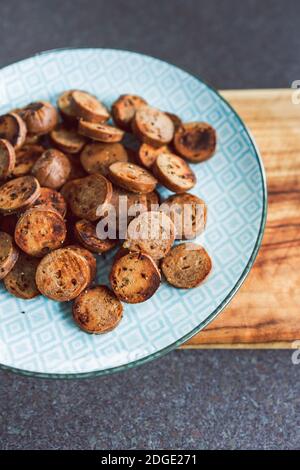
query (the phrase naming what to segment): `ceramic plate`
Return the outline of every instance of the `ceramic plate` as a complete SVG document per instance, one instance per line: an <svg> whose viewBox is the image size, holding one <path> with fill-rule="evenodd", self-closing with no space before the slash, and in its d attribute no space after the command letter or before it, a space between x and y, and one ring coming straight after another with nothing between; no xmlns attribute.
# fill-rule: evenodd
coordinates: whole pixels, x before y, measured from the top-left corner
<svg viewBox="0 0 300 470"><path fill-rule="evenodd" d="M263 167L256 147L241 119L219 94L201 80L178 68L154 58L135 53L118 50L100 49L67 49L46 52L3 68L0 72L0 112L38 100L51 100L54 104L59 93L66 89L77 88L93 92L108 106L121 94L131 93L140 95L153 105L179 115L183 121L205 120L217 129L218 142L217 153L209 161L193 166L198 182L191 192L203 198L208 206L208 223L205 233L196 240L205 247L212 257L214 268L206 283L196 289L180 290L163 283L155 295L145 303L136 305L124 304L124 316L120 325L112 332L98 336L85 334L71 321L71 303L59 304L41 296L31 301L23 301L13 297L0 286L0 362L2 366L25 374L67 378L90 377L128 368L160 356L185 341L209 323L225 306L237 291L252 266L262 238L266 214L266 191ZM113 253L98 259L98 281L106 284ZM164 189L162 195L168 195Z"/></svg>

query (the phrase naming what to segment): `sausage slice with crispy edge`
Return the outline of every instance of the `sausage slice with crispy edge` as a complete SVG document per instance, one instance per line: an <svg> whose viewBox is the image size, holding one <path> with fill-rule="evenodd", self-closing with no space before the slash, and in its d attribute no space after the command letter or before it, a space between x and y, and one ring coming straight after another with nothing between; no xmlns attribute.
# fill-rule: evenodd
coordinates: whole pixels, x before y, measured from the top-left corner
<svg viewBox="0 0 300 470"><path fill-rule="evenodd" d="M66 155L60 151L55 149L48 149L38 159L33 166L31 171L33 175L37 178L41 186L48 187L54 189L58 189L63 186L68 179L71 171L71 167L70 162Z"/></svg>
<svg viewBox="0 0 300 470"><path fill-rule="evenodd" d="M67 211L67 207L66 202L62 194L57 191L50 188L42 187L40 191L40 195L33 205L34 207L39 206L43 206L56 211L64 218Z"/></svg>
<svg viewBox="0 0 300 470"><path fill-rule="evenodd" d="M79 153L83 148L86 142L85 138L79 135L75 129L66 128L65 126L60 125L53 129L50 134L50 137L52 141L58 148L64 152L68 153L73 154Z"/></svg>
<svg viewBox="0 0 300 470"><path fill-rule="evenodd" d="M126 131L129 132L131 131L131 122L135 115L137 109L142 106L148 104L144 99L140 97L135 95L126 94L121 96L112 104L112 113L113 119L117 126Z"/></svg>
<svg viewBox="0 0 300 470"><path fill-rule="evenodd" d="M28 133L33 134L41 135L46 134L53 130L56 126L58 122L58 113L55 107L50 103L46 101L40 101L28 104L20 113L25 122L27 127Z"/></svg>
<svg viewBox="0 0 300 470"><path fill-rule="evenodd" d="M94 253L100 254L109 251L117 245L118 241L107 238L102 240L103 239L98 238L96 231L96 226L90 222L86 220L80 220L75 223L74 229L75 235L79 243L83 245L86 248Z"/></svg>
<svg viewBox="0 0 300 470"><path fill-rule="evenodd" d="M77 114L76 113L72 104L72 95L75 90L67 90L60 94L57 100L57 106L62 117L65 123L69 125L76 125L78 118Z"/></svg>
<svg viewBox="0 0 300 470"><path fill-rule="evenodd" d="M132 163L121 162L117 162L109 166L109 178L116 184L123 188L133 192L142 193L148 193L154 191L157 184L156 178L147 170L137 165Z"/></svg>
<svg viewBox="0 0 300 470"><path fill-rule="evenodd" d="M0 232L0 280L4 278L11 270L14 266L17 261L19 253L14 243L12 236L4 232Z"/></svg>
<svg viewBox="0 0 300 470"><path fill-rule="evenodd" d="M120 300L129 303L139 303L148 300L157 290L160 284L161 278L159 270L152 258L144 253L131 252L124 255L114 261L110 275L110 281L113 291Z"/></svg>
<svg viewBox="0 0 300 470"><path fill-rule="evenodd" d="M163 273L170 284L176 287L186 289L196 287L202 283L207 277L211 271L212 267L211 259L206 250L202 247L193 243L183 243L172 248L168 255L163 260L161 266Z"/></svg>
<svg viewBox="0 0 300 470"><path fill-rule="evenodd" d="M157 147L168 144L172 141L174 134L174 125L172 119L165 113L155 108L148 106L141 106L136 112L132 124L132 128L135 135L144 142Z"/></svg>
<svg viewBox="0 0 300 470"><path fill-rule="evenodd" d="M0 187L0 212L6 214L17 212L24 210L33 204L40 194L40 186L38 181L35 177L31 176L23 176L9 181Z"/></svg>
<svg viewBox="0 0 300 470"><path fill-rule="evenodd" d="M14 169L16 160L16 156L14 148L7 139L0 139L0 180L5 180L10 176Z"/></svg>
<svg viewBox="0 0 300 470"><path fill-rule="evenodd" d="M30 173L32 168L35 163L45 150L42 146L34 144L24 144L21 148L16 151L16 155L15 166L12 173L13 177L18 177L26 175Z"/></svg>
<svg viewBox="0 0 300 470"><path fill-rule="evenodd" d="M31 256L41 257L53 250L61 247L65 240L67 231L65 223L61 215L55 210L47 208L49 207L37 206L32 208L31 208L22 214L17 223L15 230L15 240L17 245L26 253Z"/></svg>
<svg viewBox="0 0 300 470"><path fill-rule="evenodd" d="M125 148L122 144L118 143L102 143L98 142L96 143L91 143L86 145L82 151L80 155L80 160L83 167L86 172L90 174L99 173L107 177L109 166L114 163L119 161L126 162L128 161L128 156L127 152Z"/></svg>
<svg viewBox="0 0 300 470"><path fill-rule="evenodd" d="M24 144L26 137L27 133L27 129L24 120L17 114L12 112L4 115L0 116L0 138L3 139L8 140L15 149L20 148Z"/></svg>
<svg viewBox="0 0 300 470"><path fill-rule="evenodd" d="M32 299L40 294L35 281L36 271L40 260L29 256L24 253L20 253L18 259L16 263L12 269L7 275L4 279L4 285L8 292L17 297L26 300Z"/></svg>
<svg viewBox="0 0 300 470"><path fill-rule="evenodd" d="M124 135L124 131L118 128L108 124L99 123L95 123L91 122L81 119L79 122L78 130L79 134L92 139L98 141L106 143L114 143L119 142L123 139Z"/></svg>
<svg viewBox="0 0 300 470"><path fill-rule="evenodd" d="M195 163L207 160L215 153L216 145L216 131L211 125L205 122L192 122L190 123L186 123L179 127L176 132L174 138L174 146L176 151L185 158Z"/></svg>
<svg viewBox="0 0 300 470"><path fill-rule="evenodd" d="M136 159L138 164L148 169L150 169L156 160L158 156L162 153L170 153L170 150L168 146L164 146L156 148L151 145L144 143L142 143L137 153Z"/></svg>
<svg viewBox="0 0 300 470"><path fill-rule="evenodd" d="M75 112L77 116L91 122L98 123L107 121L111 117L107 109L96 97L89 93L84 91L76 90L71 93L71 105Z"/></svg>
<svg viewBox="0 0 300 470"><path fill-rule="evenodd" d="M120 301L112 291L107 287L103 285L99 285L86 290L79 295L74 302L73 307L73 318L77 325L83 330L88 333L95 334L102 334L112 330L121 322L123 311L123 307Z"/></svg>
<svg viewBox="0 0 300 470"><path fill-rule="evenodd" d="M164 153L159 155L153 165L152 169L153 173L157 178L159 182L170 190L174 192L179 193L185 192L195 186L196 182L196 176L192 170L187 163L180 157L174 154L170 153Z"/></svg>

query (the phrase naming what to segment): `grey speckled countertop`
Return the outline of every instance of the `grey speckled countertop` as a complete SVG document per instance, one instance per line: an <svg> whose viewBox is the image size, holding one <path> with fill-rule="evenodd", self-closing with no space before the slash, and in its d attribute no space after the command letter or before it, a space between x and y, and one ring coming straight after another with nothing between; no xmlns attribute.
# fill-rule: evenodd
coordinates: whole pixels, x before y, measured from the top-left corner
<svg viewBox="0 0 300 470"><path fill-rule="evenodd" d="M300 448L299 416L300 406L299 366L291 365L291 351L174 351L164 358L128 372L108 377L82 381L51 381L21 377L0 370L0 449L108 449L153 448L175 449L250 448L291 449ZM41 50L69 46L112 47L133 50L156 56L198 74L218 88L288 87L293 80L300 78L298 54L300 47L299 21L300 3L296 0L281 1L269 0L184 0L113 0L109 2L101 0L11 0L0 4L0 66L28 56Z"/></svg>

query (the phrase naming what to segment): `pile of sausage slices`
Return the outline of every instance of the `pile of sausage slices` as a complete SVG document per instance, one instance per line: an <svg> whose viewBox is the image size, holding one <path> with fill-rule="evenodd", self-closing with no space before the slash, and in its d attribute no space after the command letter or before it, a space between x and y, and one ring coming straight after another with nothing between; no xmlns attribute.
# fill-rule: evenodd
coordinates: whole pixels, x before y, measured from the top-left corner
<svg viewBox="0 0 300 470"><path fill-rule="evenodd" d="M122 95L113 103L111 112L92 94L79 90L68 90L59 95L56 107L45 101L34 102L21 109L16 109L0 117L0 278L11 295L24 299L31 299L41 294L50 299L61 302L73 300L73 319L85 332L100 334L114 329L122 318L123 307L121 302L138 303L149 299L160 286L162 272L171 285L181 288L197 287L208 275L212 266L210 257L203 247L187 241L175 246L176 228L173 215L151 208L161 202L156 188L159 183L175 193L163 202L170 205L175 204L180 207L189 204L192 208L192 222L185 240L196 237L205 226L206 208L204 201L187 192L196 184L196 177L188 162L202 162L214 154L216 146L215 129L205 122L182 123L178 116L152 107L140 96ZM98 208L109 203L115 207L118 213L120 196L125 196L129 207L135 204L143 204L146 209L134 217L128 218L127 236L123 240L98 237L95 227L100 218ZM100 255L119 245L119 249L115 255L110 275L110 287L93 284L96 274L96 255ZM130 235L132 225L150 236L138 238ZM126 133L131 133L137 144L130 147L123 142ZM205 222L198 229L199 216L193 209L200 204L203 208L201 216ZM151 236L150 226L155 228L155 237ZM166 237L165 226L169 229Z"/></svg>

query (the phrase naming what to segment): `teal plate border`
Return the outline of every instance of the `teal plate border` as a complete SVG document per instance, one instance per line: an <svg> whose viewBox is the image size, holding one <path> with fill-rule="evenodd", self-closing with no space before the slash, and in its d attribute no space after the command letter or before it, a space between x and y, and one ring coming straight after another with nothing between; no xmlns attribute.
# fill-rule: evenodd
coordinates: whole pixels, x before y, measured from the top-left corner
<svg viewBox="0 0 300 470"><path fill-rule="evenodd" d="M54 57L58 54L63 54L67 57L70 53L70 60L72 55L89 54L92 60L93 55L102 55L104 59L110 61L110 56L120 56L120 63L125 57L132 62L143 63L144 60L147 66L152 63L151 78L157 76L157 80L160 81L160 68L169 71L164 86L169 88L173 86L172 80L175 76L175 81L189 79L190 83L194 88L196 81L201 89L201 106L205 109L215 108L214 112L223 111L225 108L229 114L232 121L232 126L238 128L239 132L243 133L245 149L240 150L236 145L232 145L232 151L243 155L248 151L252 154L256 160L258 167L261 185L259 189L260 193L260 216L259 220L255 220L255 233L251 233L249 242L242 241L247 245L252 247L251 252L247 255L247 259L242 259L243 268L239 276L224 297L206 318L185 334L170 342L167 346L160 348L142 358L128 362L119 366L85 372L57 373L28 370L12 365L0 364L0 368L18 373L24 375L43 378L64 379L69 379L90 378L126 370L162 356L183 343L193 336L202 329L218 315L231 300L247 276L253 264L261 244L266 221L267 209L267 193L265 173L259 152L254 141L246 127L238 115L228 102L215 90L199 78L185 72L174 66L155 58L132 52L113 49L73 48L65 48L42 52L31 58L23 60L0 70L0 109L3 107L3 112L11 106L24 105L22 93L21 84L12 85L11 92L17 101L8 100L9 92L3 91L3 86L1 89L1 75L7 73L7 83L14 83L12 78L15 73L20 73L20 68L25 70L29 61L39 60L38 58ZM179 92L175 105L170 108L162 95L157 97L157 90L155 86L146 92L149 101L161 106L165 105L165 109L175 112L180 110L176 109L176 104L183 99ZM96 86L96 90L91 90L101 95L102 86L108 90L107 83L100 83L102 78L97 75L97 71L93 71L93 67L91 64L91 73L101 80ZM49 91L46 83L47 96L57 95L57 93L67 87L65 82L61 84L61 88L52 90L50 80ZM45 91L40 89L40 85L34 82L34 75L32 75L33 84L32 87L34 92L38 91L37 95L44 97ZM194 117L189 115L190 109L182 109L186 106L183 102L181 114L186 121ZM120 72L122 75L122 67L118 70L118 63L112 73L116 73L116 81L120 80ZM209 120L213 121L215 115L203 112L203 116ZM221 117L222 129L229 133L230 129L225 129L226 124ZM145 71L142 66L141 74L141 80L148 78L142 76ZM110 91L106 91L108 95L107 100L110 101ZM226 175L227 181L231 182L230 175ZM2 106L1 102L4 98L6 104ZM1 306L2 300L2 292L0 292ZM205 170L201 177L205 178ZM101 279L103 274L101 271L99 275ZM121 85L120 92L124 92ZM1 330L1 316L0 318L0 332ZM51 65L48 71L51 74ZM156 98L160 104L155 103ZM183 296L181 301L185 302ZM127 91L135 92L132 89ZM211 103L206 103L211 99ZM123 70L126 76L126 70ZM226 192L226 183L224 187ZM28 79L31 77L27 74ZM213 167L211 170L216 171ZM112 93L114 97L116 93ZM31 99L35 99L33 95ZM205 247L205 237L204 242Z"/></svg>

